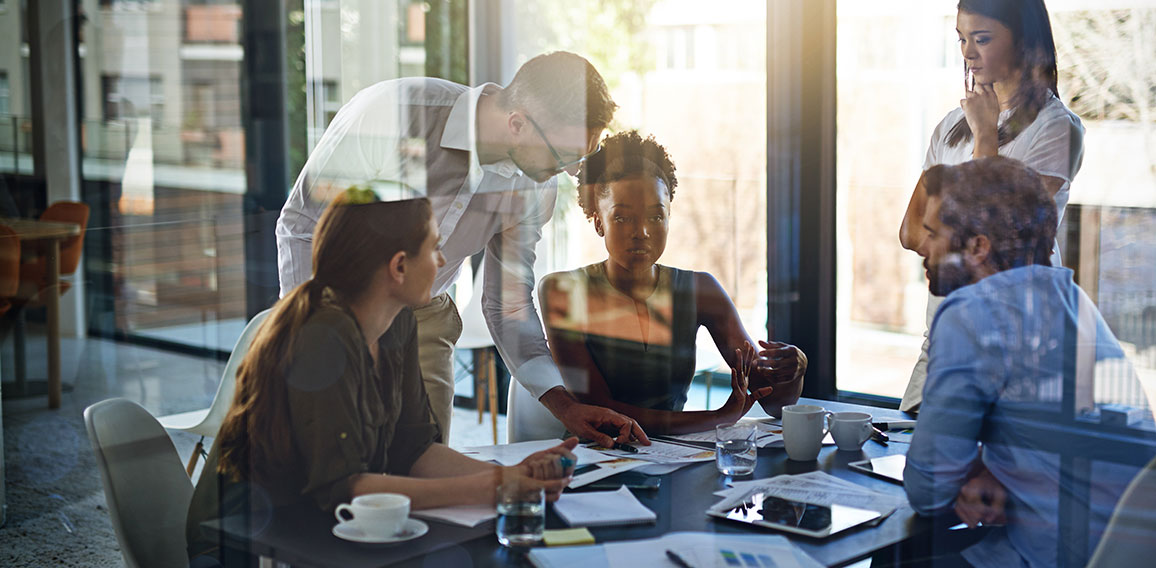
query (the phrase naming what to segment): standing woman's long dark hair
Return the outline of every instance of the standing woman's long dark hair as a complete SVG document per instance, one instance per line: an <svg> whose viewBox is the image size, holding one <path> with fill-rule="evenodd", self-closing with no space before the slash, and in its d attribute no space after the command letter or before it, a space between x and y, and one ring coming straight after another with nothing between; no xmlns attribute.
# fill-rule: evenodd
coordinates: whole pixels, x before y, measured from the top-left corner
<svg viewBox="0 0 1156 568"><path fill-rule="evenodd" d="M960 0L956 9L997 20L1011 31L1015 40L1021 76L1019 85L1010 102L1012 114L998 132L1000 146L1012 141L1029 125L1035 120L1040 110L1052 96L1058 97L1056 50L1049 16L1043 0ZM961 117L948 134L947 141L951 147L972 140L973 134L965 116ZM965 78L968 72L966 62L963 71Z"/></svg>
<svg viewBox="0 0 1156 568"><path fill-rule="evenodd" d="M432 211L427 199L352 204L365 199L363 190L350 189L339 197L326 210L315 230L312 253L313 276L280 300L260 329L238 370L234 400L222 424L217 442L220 448L218 472L234 479L260 481L284 473L283 467L292 462L293 442L290 435L286 378L295 356L292 348L297 332L321 304L323 293L328 289L338 303L348 305L363 293L377 271L400 251L416 256L427 234Z"/></svg>

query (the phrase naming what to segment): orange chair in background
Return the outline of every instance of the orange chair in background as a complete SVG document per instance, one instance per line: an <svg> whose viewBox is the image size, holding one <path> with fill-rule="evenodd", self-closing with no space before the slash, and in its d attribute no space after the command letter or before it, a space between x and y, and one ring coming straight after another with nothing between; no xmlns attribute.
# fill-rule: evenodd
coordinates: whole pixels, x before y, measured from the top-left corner
<svg viewBox="0 0 1156 568"><path fill-rule="evenodd" d="M59 280L59 290L48 290L48 255L38 253L34 248L30 251L22 251L24 256L19 268L19 287L13 302L15 326L14 343L17 391L24 388L26 371L25 358L25 309L43 307L46 301L45 293L63 294L71 288L71 283ZM71 223L79 225L79 233L60 242L59 258L60 276L74 274L78 268L90 212L89 205L80 202L62 201L51 204L39 217L39 221Z"/></svg>
<svg viewBox="0 0 1156 568"><path fill-rule="evenodd" d="M0 315L7 313L13 305L12 300L17 293L19 288L20 251L20 239L14 230L7 226L0 225Z"/></svg>
<svg viewBox="0 0 1156 568"><path fill-rule="evenodd" d="M39 220L43 221L75 223L81 228L78 234L61 242L59 263L61 276L73 274L78 268L83 246L83 241L90 213L89 206L81 202L62 201L51 204L41 215ZM22 263L19 270L20 284L20 296L24 298L32 298L40 294L47 285L47 257L40 255ZM63 294L71 287L70 283L62 281L59 293Z"/></svg>

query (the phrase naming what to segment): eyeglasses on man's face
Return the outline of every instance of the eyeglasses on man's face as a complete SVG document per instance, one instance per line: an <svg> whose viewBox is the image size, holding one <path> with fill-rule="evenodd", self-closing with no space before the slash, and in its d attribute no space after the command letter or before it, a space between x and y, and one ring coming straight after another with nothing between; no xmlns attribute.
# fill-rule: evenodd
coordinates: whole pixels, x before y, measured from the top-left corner
<svg viewBox="0 0 1156 568"><path fill-rule="evenodd" d="M557 162L557 170L562 171L582 163L602 149L601 141L598 143L593 151L568 161L565 161L547 137L544 131L532 117L527 113L523 112L523 114L534 128L536 132L546 145L554 158Z"/></svg>

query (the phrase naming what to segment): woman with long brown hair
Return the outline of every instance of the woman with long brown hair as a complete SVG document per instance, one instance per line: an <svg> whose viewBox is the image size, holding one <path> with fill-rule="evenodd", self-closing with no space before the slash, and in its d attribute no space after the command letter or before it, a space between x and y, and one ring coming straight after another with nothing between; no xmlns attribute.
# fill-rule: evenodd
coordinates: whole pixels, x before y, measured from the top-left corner
<svg viewBox="0 0 1156 568"><path fill-rule="evenodd" d="M241 512L257 519L278 507L306 502L326 511L361 494L388 492L408 495L414 509L453 505L493 503L498 484L512 482L545 489L548 499L555 499L568 482L571 469L563 467L561 457L572 459L576 438L530 457L515 467L501 467L468 458L440 443L418 365L416 322L411 307L428 302L435 273L444 262L429 202L423 199L378 203L368 190L350 189L325 211L314 234L313 277L280 300L261 328L238 372L235 397L196 488L187 521L190 556L221 556L216 542L201 535L200 522Z"/></svg>
<svg viewBox="0 0 1156 568"><path fill-rule="evenodd" d="M959 107L949 112L934 130L923 166L925 172L936 165L956 165L970 160L998 155L1019 160L1039 173L1057 206L1058 220L1062 220L1071 184L1082 163L1084 129L1079 118L1059 98L1055 45L1049 15L1043 0L959 0L956 26L964 63L962 74L964 94ZM922 222L928 199L922 176L914 190L899 230L901 246L915 252L927 235ZM927 370L928 342L925 338L921 355L913 371L900 408L905 411L918 411ZM927 323L929 327L940 302L939 297L928 296ZM1057 247L1050 258L1053 266L1061 266Z"/></svg>

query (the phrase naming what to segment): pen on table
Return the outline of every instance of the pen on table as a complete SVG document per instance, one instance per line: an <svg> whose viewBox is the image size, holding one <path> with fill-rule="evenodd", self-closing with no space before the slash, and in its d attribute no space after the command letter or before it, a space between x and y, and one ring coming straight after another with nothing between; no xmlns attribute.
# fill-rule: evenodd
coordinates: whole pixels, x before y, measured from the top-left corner
<svg viewBox="0 0 1156 568"><path fill-rule="evenodd" d="M889 437L883 432L878 428L877 429L873 424L872 429L871 439L884 446L888 445Z"/></svg>
<svg viewBox="0 0 1156 568"><path fill-rule="evenodd" d="M615 442L612 448L616 450L625 451L631 453L638 453L639 450L635 447L617 442Z"/></svg>
<svg viewBox="0 0 1156 568"><path fill-rule="evenodd" d="M876 428L883 431L892 430L903 430L913 428L916 426L916 421L912 420L895 420L897 421L873 422L872 425Z"/></svg>
<svg viewBox="0 0 1156 568"><path fill-rule="evenodd" d="M676 553L670 549L666 549L665 553L669 559L681 568L694 568L689 563Z"/></svg>

